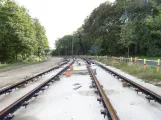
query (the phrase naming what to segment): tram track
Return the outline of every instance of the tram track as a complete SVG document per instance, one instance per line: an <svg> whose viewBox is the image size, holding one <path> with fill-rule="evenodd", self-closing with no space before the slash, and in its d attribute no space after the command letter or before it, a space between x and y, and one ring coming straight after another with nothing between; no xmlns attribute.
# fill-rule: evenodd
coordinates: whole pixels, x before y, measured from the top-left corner
<svg viewBox="0 0 161 120"><path fill-rule="evenodd" d="M111 103L109 98L108 97L105 93L101 85L98 80L93 71L90 67L90 65L87 65L87 68L89 73L92 80L92 85L95 89L96 88L95 94L96 92L99 96L99 98L97 98L97 102L98 101L103 104L104 109L101 110L101 114L103 114L105 118L106 115L108 119L109 120L119 120L119 117L118 117L116 112ZM86 64L90 64L90 63L89 61L85 59L85 61L88 63Z"/></svg>
<svg viewBox="0 0 161 120"><path fill-rule="evenodd" d="M134 88L134 89L137 93L141 92L141 93L145 94L145 98L149 100L149 102L152 100L159 103L160 105L161 103L161 97L160 95L145 87L137 83L122 75L112 70L97 62L93 62L92 60L92 63L94 63L106 71L112 75L116 78L122 81L127 83L128 85L129 86ZM90 63L90 60L89 61Z"/></svg>
<svg viewBox="0 0 161 120"><path fill-rule="evenodd" d="M29 92L22 97L17 100L4 109L0 112L0 120L6 120L7 117L10 117L11 114L12 116L14 112L18 110L21 106L25 106L26 107L29 103L29 102L33 97L37 97L40 93L41 92L43 91L48 87L55 81L58 79L59 79L59 75L60 75L68 69L70 65L71 65L75 62L73 60L71 63L64 68L51 78L48 80L44 82ZM64 64L67 62L63 63Z"/></svg>
<svg viewBox="0 0 161 120"><path fill-rule="evenodd" d="M36 79L38 79L47 74L54 70L59 68L59 67L64 65L68 63L70 61L66 61L62 63L58 66L56 66L50 69L40 73L34 76L19 82L15 84L9 86L3 89L0 89L0 96L4 94L10 93L9 94L15 89L20 88L22 88L20 87L26 85L30 82L32 82Z"/></svg>

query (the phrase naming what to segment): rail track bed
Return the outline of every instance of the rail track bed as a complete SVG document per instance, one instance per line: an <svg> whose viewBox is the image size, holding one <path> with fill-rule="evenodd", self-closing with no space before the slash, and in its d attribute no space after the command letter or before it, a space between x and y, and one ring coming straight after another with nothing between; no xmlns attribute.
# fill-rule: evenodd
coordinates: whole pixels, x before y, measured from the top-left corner
<svg viewBox="0 0 161 120"><path fill-rule="evenodd" d="M63 119L72 120L145 120L161 120L161 107L160 102L156 101L156 102L150 100L151 102L148 101L144 94L136 94L136 88L128 83L127 81L128 87L124 87L123 84L126 81L121 78L117 76L112 72L110 72L103 68L103 65L95 64L90 64L93 62L87 59L84 61L80 59L77 59L72 62L71 61L66 65L63 66L63 68L59 68L56 73L50 72L53 76L44 81L42 79L42 83L40 83L31 90L26 92L23 96L16 100L6 107L0 112L0 120L12 120L5 118L13 115L13 120L59 120ZM70 77L65 76L65 71L69 71L71 64L75 70L70 71L71 75ZM14 94L20 90L15 90L10 96L14 95L16 96L18 95Z"/></svg>
<svg viewBox="0 0 161 120"><path fill-rule="evenodd" d="M46 81L51 78L65 67L65 65L60 65L59 68L55 69L49 73L47 74L46 74L38 79L37 79L33 82L28 82L28 85L26 86L22 86L24 87L19 89L15 89L11 92L13 93L8 94L4 95L6 94L0 96L0 111L7 107L7 106L20 98L24 95L31 91L31 90L35 88Z"/></svg>
<svg viewBox="0 0 161 120"><path fill-rule="evenodd" d="M94 73L90 66L90 64L86 59L86 61L89 65L87 66L90 76L92 80L92 85L95 89L96 88L95 92L99 97L97 98L97 102L98 100L101 104L102 102L103 108L101 111L101 114L103 114L105 119L106 116L108 119L109 120L119 120L119 118L109 99L106 95L104 91L102 86L97 79L97 78Z"/></svg>
<svg viewBox="0 0 161 120"><path fill-rule="evenodd" d="M91 65L94 66L97 70L97 74L96 76L100 83L102 85L106 95L108 96L111 102L111 103L116 111L118 116L119 116L120 120L144 120L142 119L151 120L161 120L161 107L160 102L154 99L150 99L150 103L147 94L149 93L145 94L144 91L140 91L142 90L137 91L136 87L132 85L129 85L129 81L126 83L126 78L122 76L122 77L116 75L120 75L118 74L114 74L115 71L106 70L106 66L102 65L103 64L95 63L98 65ZM88 59L89 64L94 63L93 61L89 60ZM127 86L124 86L125 83ZM134 83L133 80L132 83ZM137 93L138 91L138 95Z"/></svg>
<svg viewBox="0 0 161 120"><path fill-rule="evenodd" d="M102 105L99 104L97 100L97 96L94 92L94 89L88 88L91 84L90 76L89 75L86 66L85 62L84 62L80 60L81 66L80 66L75 62L74 66L73 64L74 69L82 71L86 70L86 73L80 74L75 73L71 73L71 77L66 77L64 74L60 76L60 81L54 82L54 84L49 87L49 88L45 90L43 94L39 95L36 99L31 102L29 106L28 105L26 109L23 108L19 110L14 113L15 116L13 120L30 120L28 119L35 120L58 120L62 119L75 120L102 120L103 118L100 112Z"/></svg>
<svg viewBox="0 0 161 120"><path fill-rule="evenodd" d="M68 61L66 61L62 63L58 66L56 66L48 70L38 74L34 76L23 80L17 83L4 88L5 89L0 89L0 95L7 94L7 93L11 93L14 89L19 88L20 88L25 85L26 85L30 82L32 82L40 78L45 75L58 68L63 65L68 63Z"/></svg>
<svg viewBox="0 0 161 120"><path fill-rule="evenodd" d="M64 61L66 62L62 62L59 66L56 66L48 70L41 73L39 73L39 74L27 79L10 86L5 88L5 89L0 90L1 95L0 98L0 111L2 110L10 104L22 97L22 96L26 94L37 86L41 84L52 77L54 75L61 70L64 65L68 63L68 61Z"/></svg>
<svg viewBox="0 0 161 120"><path fill-rule="evenodd" d="M63 65L67 63L68 62L65 62L56 67L51 70L47 71L44 72L45 74L49 72L50 71L50 72L54 69L58 68L60 69L56 70L54 74L52 71L52 74L51 74L46 78L37 84L35 84L31 86L26 87L26 90L23 90L19 92L17 90L18 94L12 93L16 95L16 99L14 96L12 99L6 99L9 100L5 103L1 103L5 105L1 105L4 107L4 106L6 107L2 110L0 110L1 111L0 114L0 120L10 120L10 115L11 115L21 107L23 106L25 107L31 102L29 101L36 97L48 87L54 82L54 81L59 79L59 75L60 75L69 68L70 64L73 64L73 62L69 62L71 63L67 65ZM63 66L63 68L59 68L60 66ZM7 103L7 102L8 102L8 106ZM13 86L15 86L14 84ZM22 92L24 93L21 93ZM21 95L18 95L19 94ZM6 106L7 104L7 107Z"/></svg>
<svg viewBox="0 0 161 120"><path fill-rule="evenodd" d="M35 100L32 97L33 101L29 102L31 104L26 107L26 109L22 108L19 110L14 112L15 118L14 116L13 120L27 120L31 119L32 120L36 120L40 119L41 120L57 120L61 119L76 120L83 120L81 119L88 120L101 120L104 118L101 114L100 110L103 109L103 104L99 104L97 100L98 95L95 93L95 89L91 88L90 89L91 83L91 79L88 73L87 66L86 67L87 64L83 61L79 60L79 64L76 61L74 65L73 66L75 70L76 68L77 73L72 72L72 73L71 77L66 77L64 74L60 76L60 81L54 82L54 84L52 85L47 89L41 95L37 96ZM79 70L82 73L78 73ZM86 71L87 72L82 72L82 71ZM78 65L80 64L82 65L80 66ZM32 96L35 95L34 93ZM26 100L29 101L31 100Z"/></svg>
<svg viewBox="0 0 161 120"><path fill-rule="evenodd" d="M160 95L145 87L137 83L122 75L110 69L109 69L103 65L98 63L99 62L95 62L95 64L96 64L112 75L119 80L126 82L129 86L129 87L133 87L138 94L140 92L146 95L145 97L149 100L149 102L153 100L154 101L159 103L160 105L161 103L161 95Z"/></svg>

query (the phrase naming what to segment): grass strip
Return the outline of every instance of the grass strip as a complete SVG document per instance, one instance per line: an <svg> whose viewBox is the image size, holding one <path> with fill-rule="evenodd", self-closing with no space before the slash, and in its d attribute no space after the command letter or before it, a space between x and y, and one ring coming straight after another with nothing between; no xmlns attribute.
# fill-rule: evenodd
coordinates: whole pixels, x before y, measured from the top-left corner
<svg viewBox="0 0 161 120"><path fill-rule="evenodd" d="M103 58L94 58L94 60L101 62L109 66L112 66L118 69L122 69L121 70L126 72L139 78L145 81L146 82L156 84L160 82L161 80L161 70L157 71L157 67L153 66L147 66L146 70L142 64L138 63L127 63L123 62L113 61L111 59Z"/></svg>

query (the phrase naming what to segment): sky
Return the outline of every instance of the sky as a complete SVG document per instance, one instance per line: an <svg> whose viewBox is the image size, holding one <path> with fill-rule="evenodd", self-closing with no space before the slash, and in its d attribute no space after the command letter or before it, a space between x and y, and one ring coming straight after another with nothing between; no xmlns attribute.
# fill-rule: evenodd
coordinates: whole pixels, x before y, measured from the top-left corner
<svg viewBox="0 0 161 120"><path fill-rule="evenodd" d="M33 17L35 18L35 17L39 19L42 25L45 27L47 36L49 41L49 45L51 49L54 49L55 48L54 41L59 38L63 37L64 35L71 34L79 28L83 24L84 20L93 10L94 9L107 0L16 0L20 5L24 6L29 10L29 14ZM109 0L112 2L115 0Z"/></svg>

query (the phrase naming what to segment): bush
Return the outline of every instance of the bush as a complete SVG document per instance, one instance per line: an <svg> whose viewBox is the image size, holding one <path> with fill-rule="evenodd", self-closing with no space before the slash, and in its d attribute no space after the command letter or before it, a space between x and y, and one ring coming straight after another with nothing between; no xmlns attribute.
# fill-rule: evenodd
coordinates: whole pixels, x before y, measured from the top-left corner
<svg viewBox="0 0 161 120"><path fill-rule="evenodd" d="M42 61L42 59L38 57L33 55L33 56L28 57L24 62L35 62Z"/></svg>

